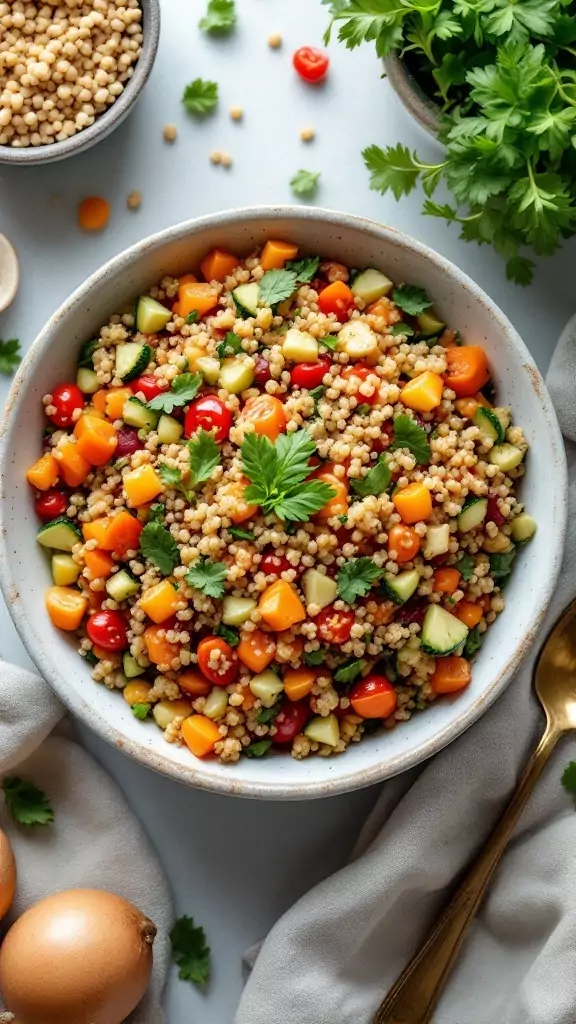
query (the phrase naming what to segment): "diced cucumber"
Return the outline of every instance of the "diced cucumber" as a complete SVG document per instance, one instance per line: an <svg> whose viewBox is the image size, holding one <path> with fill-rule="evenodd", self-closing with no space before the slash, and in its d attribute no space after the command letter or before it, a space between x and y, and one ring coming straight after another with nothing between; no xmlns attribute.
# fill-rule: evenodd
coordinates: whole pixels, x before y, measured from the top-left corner
<svg viewBox="0 0 576 1024"><path fill-rule="evenodd" d="M141 675L145 672L145 668L139 664L135 658L128 652L125 652L123 656L123 669L125 676L129 679L135 678Z"/></svg>
<svg viewBox="0 0 576 1024"><path fill-rule="evenodd" d="M116 602L121 603L138 592L140 588L140 582L132 577L126 570L121 570L109 577L106 583L106 590L109 596Z"/></svg>
<svg viewBox="0 0 576 1024"><path fill-rule="evenodd" d="M449 551L450 531L449 524L432 524L427 527L425 550L425 557L429 559L448 552Z"/></svg>
<svg viewBox="0 0 576 1024"><path fill-rule="evenodd" d="M70 552L75 544L78 544L82 539L80 528L70 519L66 516L62 516L39 528L37 535L37 541L41 546L59 551Z"/></svg>
<svg viewBox="0 0 576 1024"><path fill-rule="evenodd" d="M404 603L413 595L419 584L420 579L418 571L414 569L412 570L407 570L396 575L386 574L380 582L380 586L388 599L399 605Z"/></svg>
<svg viewBox="0 0 576 1024"><path fill-rule="evenodd" d="M170 444L177 443L180 439L183 433L183 425L176 419L166 414L162 414L157 425L157 433L161 444Z"/></svg>
<svg viewBox="0 0 576 1024"><path fill-rule="evenodd" d="M94 394L100 387L96 373L93 369L83 367L79 367L76 381L78 388L85 394Z"/></svg>
<svg viewBox="0 0 576 1024"><path fill-rule="evenodd" d="M60 553L52 556L51 564L52 574L55 585L60 586L68 586L76 583L81 570L79 565L73 559L70 554Z"/></svg>
<svg viewBox="0 0 576 1024"><path fill-rule="evenodd" d="M282 680L271 670L269 669L250 678L249 686L252 693L259 698L265 707L271 707L276 701L279 695L284 689Z"/></svg>
<svg viewBox="0 0 576 1024"><path fill-rule="evenodd" d="M473 421L480 430L482 438L497 444L501 443L504 439L505 433L499 418L493 409L483 406L479 406L474 415Z"/></svg>
<svg viewBox="0 0 576 1024"><path fill-rule="evenodd" d="M524 458L525 452L514 445L508 443L504 443L493 447L489 453L488 458L490 462L503 472L507 472L515 468L520 465Z"/></svg>
<svg viewBox="0 0 576 1024"><path fill-rule="evenodd" d="M476 497L466 502L457 519L458 527L459 531L463 533L469 532L475 529L483 523L487 513L488 501L484 498Z"/></svg>
<svg viewBox="0 0 576 1024"><path fill-rule="evenodd" d="M331 577L312 568L305 571L302 577L302 585L307 605L316 605L320 610L331 604L336 600L337 592L337 582Z"/></svg>
<svg viewBox="0 0 576 1024"><path fill-rule="evenodd" d="M135 314L136 322L136 327L139 332L146 335L155 334L162 330L172 318L172 312L150 296L140 296L137 301Z"/></svg>
<svg viewBox="0 0 576 1024"><path fill-rule="evenodd" d="M380 298L389 294L393 287L393 282L387 277L379 271L373 268L368 268L357 276L350 287L353 294L361 299L367 304L377 301Z"/></svg>
<svg viewBox="0 0 576 1024"><path fill-rule="evenodd" d="M259 285L255 282L240 285L232 292L232 296L238 311L243 316L251 316L253 317L257 315L260 295Z"/></svg>
<svg viewBox="0 0 576 1024"><path fill-rule="evenodd" d="M416 319L420 329L420 333L425 337L431 337L441 333L447 325L442 321L432 312L429 310L417 315Z"/></svg>
<svg viewBox="0 0 576 1024"><path fill-rule="evenodd" d="M154 720L159 727L164 730L173 722L176 717L188 718L192 713L192 708L190 702L183 700L162 700L155 704L152 712Z"/></svg>
<svg viewBox="0 0 576 1024"><path fill-rule="evenodd" d="M158 422L159 414L150 409L136 397L133 397L128 399L124 405L122 413L122 418L126 424L140 429L151 430L155 428Z"/></svg>
<svg viewBox="0 0 576 1024"><path fill-rule="evenodd" d="M123 382L127 382L140 376L146 369L150 361L152 354L152 350L149 345L144 345L134 342L127 342L117 346L116 351L115 373Z"/></svg>
<svg viewBox="0 0 576 1024"><path fill-rule="evenodd" d="M512 520L511 527L512 538L515 542L520 543L527 541L534 535L537 529L537 524L533 517L526 513L522 513Z"/></svg>
<svg viewBox="0 0 576 1024"><path fill-rule="evenodd" d="M304 730L304 734L313 741L333 747L336 747L339 741L339 726L337 717L333 714L324 717L316 716L306 726Z"/></svg>
<svg viewBox="0 0 576 1024"><path fill-rule="evenodd" d="M317 340L307 331L301 331L296 328L292 328L287 331L282 344L282 353L285 359L289 360L296 363L311 362L317 362L319 349Z"/></svg>
<svg viewBox="0 0 576 1024"><path fill-rule="evenodd" d="M220 372L220 360L206 356L201 356L196 361L195 369L200 372L207 383L212 386L218 383Z"/></svg>
<svg viewBox="0 0 576 1024"><path fill-rule="evenodd" d="M254 379L254 363L250 358L246 357L238 358L225 358L220 367L219 378L218 384L231 394L239 394L250 387Z"/></svg>
<svg viewBox="0 0 576 1024"><path fill-rule="evenodd" d="M358 320L352 320L345 324L338 333L338 349L346 352L351 359L364 359L376 355L378 351L378 340L376 335L364 321Z"/></svg>
<svg viewBox="0 0 576 1024"><path fill-rule="evenodd" d="M99 339L90 339L82 345L78 359L78 366L93 369L93 353L99 345Z"/></svg>
<svg viewBox="0 0 576 1024"><path fill-rule="evenodd" d="M213 720L223 716L226 712L228 705L228 694L225 688L221 687L214 687L206 698L202 714Z"/></svg>
<svg viewBox="0 0 576 1024"><path fill-rule="evenodd" d="M256 607L256 601L252 599L228 596L223 599L222 608L222 620L225 625L238 626L242 624L250 618L253 611Z"/></svg>
<svg viewBox="0 0 576 1024"><path fill-rule="evenodd" d="M423 621L421 635L421 647L426 653L437 656L451 655L466 639L469 631L467 626L453 615L437 604L433 604L428 607Z"/></svg>

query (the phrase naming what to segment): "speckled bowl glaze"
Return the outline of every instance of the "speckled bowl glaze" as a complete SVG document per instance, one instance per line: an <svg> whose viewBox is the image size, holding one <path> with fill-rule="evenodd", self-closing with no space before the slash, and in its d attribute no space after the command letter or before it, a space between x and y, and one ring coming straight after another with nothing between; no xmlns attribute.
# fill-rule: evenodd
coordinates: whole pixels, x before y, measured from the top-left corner
<svg viewBox="0 0 576 1024"><path fill-rule="evenodd" d="M139 0L143 15L143 42L140 57L134 67L134 72L123 92L107 111L97 117L93 124L65 141L43 146L20 149L7 146L0 146L0 164L29 166L56 162L84 151L109 135L127 117L137 100L152 70L158 47L160 31L160 0Z"/></svg>
<svg viewBox="0 0 576 1024"><path fill-rule="evenodd" d="M440 106L430 97L426 94L401 58L393 54L383 60L387 78L405 108L430 135L437 137L441 113Z"/></svg>
<svg viewBox="0 0 576 1024"><path fill-rule="evenodd" d="M0 576L3 592L18 632L39 669L71 711L107 741L150 768L185 783L215 792L255 798L297 799L328 796L374 784L431 757L475 722L502 692L532 644L551 596L560 566L566 517L566 467L562 438L545 385L522 340L499 309L465 274L431 249L393 229L360 218L314 208L262 207L219 213L172 227L121 253L90 277L51 318L24 359L9 395L0 432ZM441 315L469 341L486 346L502 403L512 405L515 420L524 426L531 448L521 494L540 525L535 538L520 551L507 595L507 609L494 624L476 662L471 687L454 700L442 699L406 724L351 746L343 756L296 761L284 753L261 760L243 759L235 765L195 760L187 749L167 745L155 723L138 723L119 694L94 683L79 656L74 639L52 628L44 607L44 590L51 583L48 559L35 541L37 526L31 491L25 480L26 469L38 457L44 423L41 399L58 380L74 377L79 346L106 322L110 314L166 275L195 270L206 251L218 245L244 255L271 236L292 240L307 254L319 253L357 267L376 265L398 282L406 281L425 287Z"/></svg>

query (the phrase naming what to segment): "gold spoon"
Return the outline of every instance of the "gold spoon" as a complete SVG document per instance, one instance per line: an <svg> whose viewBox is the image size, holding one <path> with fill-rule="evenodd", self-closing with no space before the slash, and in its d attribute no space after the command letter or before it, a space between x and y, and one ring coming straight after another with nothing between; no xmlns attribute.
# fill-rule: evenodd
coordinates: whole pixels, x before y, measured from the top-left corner
<svg viewBox="0 0 576 1024"><path fill-rule="evenodd" d="M535 688L546 715L546 728L519 781L513 797L483 848L434 926L424 944L399 977L375 1014L372 1024L429 1024L441 993L460 950L468 928L478 909L489 883L529 797L560 737L566 732L576 729L576 601L569 606L548 637L535 667Z"/></svg>

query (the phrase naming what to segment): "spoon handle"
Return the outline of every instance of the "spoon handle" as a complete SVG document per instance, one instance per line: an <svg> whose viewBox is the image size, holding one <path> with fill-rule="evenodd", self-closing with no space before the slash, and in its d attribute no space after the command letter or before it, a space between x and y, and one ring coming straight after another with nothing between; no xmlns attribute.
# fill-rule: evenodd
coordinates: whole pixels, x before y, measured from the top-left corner
<svg viewBox="0 0 576 1024"><path fill-rule="evenodd" d="M484 846L457 889L449 904L441 914L424 944L399 977L374 1016L372 1024L429 1024L433 1012L462 944L468 927L473 919L520 815L562 732L549 724L525 768L510 802Z"/></svg>

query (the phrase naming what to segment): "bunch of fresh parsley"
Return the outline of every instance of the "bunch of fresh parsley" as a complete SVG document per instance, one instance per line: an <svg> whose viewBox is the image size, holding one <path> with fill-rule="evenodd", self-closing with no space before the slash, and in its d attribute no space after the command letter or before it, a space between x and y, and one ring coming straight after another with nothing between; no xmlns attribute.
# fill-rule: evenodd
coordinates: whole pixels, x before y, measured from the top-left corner
<svg viewBox="0 0 576 1024"><path fill-rule="evenodd" d="M371 177L371 188L384 193L391 190L397 199L411 192L419 180L425 193L424 213L459 224L462 240L491 244L506 261L507 278L525 286L532 280L534 262L521 253L524 246L541 256L552 253L576 228L576 21L572 0L401 0L321 0L332 10L332 22L339 26L338 37L350 50L364 42L374 42L380 57L399 52L427 94L438 101L443 111L439 137L446 147L444 160L429 164L400 144L382 149L373 144L362 153ZM431 198L442 180L454 195L455 203L436 203Z"/></svg>

